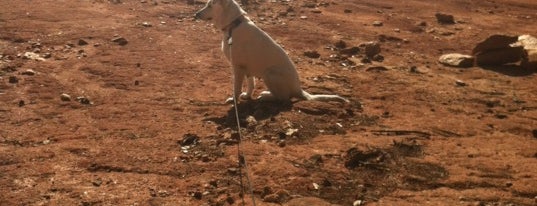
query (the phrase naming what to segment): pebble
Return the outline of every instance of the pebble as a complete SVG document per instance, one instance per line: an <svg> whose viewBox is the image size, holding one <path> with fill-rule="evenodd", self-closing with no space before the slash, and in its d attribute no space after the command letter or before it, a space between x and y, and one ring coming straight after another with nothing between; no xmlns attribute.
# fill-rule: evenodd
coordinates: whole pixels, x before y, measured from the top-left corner
<svg viewBox="0 0 537 206"><path fill-rule="evenodd" d="M460 87L467 86L467 84L461 80L456 80L455 82L457 86L462 86Z"/></svg>
<svg viewBox="0 0 537 206"><path fill-rule="evenodd" d="M63 101L71 101L71 96L67 94L64 93L60 95L60 99Z"/></svg>
<svg viewBox="0 0 537 206"><path fill-rule="evenodd" d="M373 57L381 52L381 48L379 43L375 42L368 42L364 44L365 48L365 53L367 57Z"/></svg>
<svg viewBox="0 0 537 206"><path fill-rule="evenodd" d="M88 42L82 39L79 39L78 41L78 45L81 46L88 45Z"/></svg>
<svg viewBox="0 0 537 206"><path fill-rule="evenodd" d="M374 26L378 27L383 26L383 22L381 21L375 21L371 24Z"/></svg>
<svg viewBox="0 0 537 206"><path fill-rule="evenodd" d="M320 55L317 51L313 50L314 51L305 51L304 54L306 57L313 58L319 58L320 56Z"/></svg>
<svg viewBox="0 0 537 206"><path fill-rule="evenodd" d="M442 64L448 66L463 68L472 67L474 64L474 57L470 55L467 55L455 53L450 53L452 54L445 54L441 56L440 57L438 61Z"/></svg>
<svg viewBox="0 0 537 206"><path fill-rule="evenodd" d="M442 24L455 24L454 16L449 14L440 13L436 13L435 16L438 22Z"/></svg>
<svg viewBox="0 0 537 206"><path fill-rule="evenodd" d="M78 99L76 100L82 104L86 104L87 105L92 104L90 100L88 98L84 97L79 97L75 98Z"/></svg>
<svg viewBox="0 0 537 206"><path fill-rule="evenodd" d="M12 84L15 84L19 82L19 79L15 76L10 76L8 82Z"/></svg>
<svg viewBox="0 0 537 206"><path fill-rule="evenodd" d="M117 37L115 38L114 38L110 41L117 43L119 45L123 46L127 44L128 44L128 42L125 38L121 37Z"/></svg>
<svg viewBox="0 0 537 206"><path fill-rule="evenodd" d="M152 24L149 22L142 22L142 24L141 25L145 27L152 27Z"/></svg>
<svg viewBox="0 0 537 206"><path fill-rule="evenodd" d="M32 76L36 74L36 72L35 71L31 69L27 69L26 71L20 73L23 75L25 75Z"/></svg>

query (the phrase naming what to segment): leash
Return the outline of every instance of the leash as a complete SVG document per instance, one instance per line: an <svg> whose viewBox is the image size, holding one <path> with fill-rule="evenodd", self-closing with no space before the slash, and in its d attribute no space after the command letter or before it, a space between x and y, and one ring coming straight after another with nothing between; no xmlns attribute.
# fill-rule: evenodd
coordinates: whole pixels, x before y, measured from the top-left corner
<svg viewBox="0 0 537 206"><path fill-rule="evenodd" d="M245 191L244 187L243 178L242 168L244 167L245 172L245 176L248 186L249 191L252 201L253 206L256 206L254 195L248 171L248 168L246 160L242 154L241 149L241 142L243 137L241 130L239 114L238 109L237 98L235 98L235 88L233 85L233 101L237 126L237 130L239 138L237 145L237 155L238 159L239 175L241 192L240 196L242 201L242 206L245 206L245 201L244 197ZM232 53L232 36L232 27L229 31L229 35L227 39L227 43L229 46L229 58L233 68ZM235 82L235 75L233 75L233 82Z"/></svg>

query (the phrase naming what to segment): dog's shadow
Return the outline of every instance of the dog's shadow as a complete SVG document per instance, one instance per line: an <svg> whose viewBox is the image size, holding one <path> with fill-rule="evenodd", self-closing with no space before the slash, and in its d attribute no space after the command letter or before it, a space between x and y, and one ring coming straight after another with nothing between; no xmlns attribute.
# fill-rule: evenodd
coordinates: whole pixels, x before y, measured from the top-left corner
<svg viewBox="0 0 537 206"><path fill-rule="evenodd" d="M248 123L248 117L252 116L257 121L266 120L278 115L281 111L290 111L293 106L293 102L265 102L254 100L242 102L237 105L239 119L241 126L246 126ZM224 128L232 128L236 127L236 114L235 107L230 107L225 116L219 117L209 117L203 120L206 121L211 121L219 125Z"/></svg>

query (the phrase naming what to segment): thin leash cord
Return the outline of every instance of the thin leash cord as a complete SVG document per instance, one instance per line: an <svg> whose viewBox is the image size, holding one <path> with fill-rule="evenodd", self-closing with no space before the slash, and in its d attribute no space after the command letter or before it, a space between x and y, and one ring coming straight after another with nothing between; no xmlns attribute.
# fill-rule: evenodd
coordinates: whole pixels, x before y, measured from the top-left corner
<svg viewBox="0 0 537 206"><path fill-rule="evenodd" d="M235 88L233 85L233 99L235 114L237 125L237 130L239 137L239 139L237 145L237 151L239 171L240 185L242 205L244 206L245 205L245 201L244 196L245 193L243 181L242 167L244 166L246 180L248 185L249 192L251 197L253 206L256 206L255 200L251 183L249 176L247 163L245 158L242 154L240 145L243 137L242 134L241 130L239 114L238 109L237 98L235 98ZM230 36L228 41L229 49L229 57L231 64L232 68L233 66L232 55L231 51L232 47L232 40ZM233 75L233 79L235 82L235 75Z"/></svg>

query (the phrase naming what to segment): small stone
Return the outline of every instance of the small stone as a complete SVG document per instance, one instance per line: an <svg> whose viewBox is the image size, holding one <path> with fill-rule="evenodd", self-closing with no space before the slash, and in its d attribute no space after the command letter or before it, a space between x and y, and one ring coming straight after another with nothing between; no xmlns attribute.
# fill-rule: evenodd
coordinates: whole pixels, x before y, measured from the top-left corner
<svg viewBox="0 0 537 206"><path fill-rule="evenodd" d="M93 186L98 187L102 185L102 180L99 178L93 181L92 182Z"/></svg>
<svg viewBox="0 0 537 206"><path fill-rule="evenodd" d="M201 200L203 196L202 192L198 191L194 192L192 196L196 199Z"/></svg>
<svg viewBox="0 0 537 206"><path fill-rule="evenodd" d="M239 173L239 169L234 167L230 168L229 169L228 167L227 172L232 175L237 175Z"/></svg>
<svg viewBox="0 0 537 206"><path fill-rule="evenodd" d="M32 76L36 74L36 72L35 71L31 69L27 69L26 71L20 73L23 75L25 75Z"/></svg>
<svg viewBox="0 0 537 206"><path fill-rule="evenodd" d="M198 143L200 138L197 135L188 133L184 135L183 134L183 139L179 142L181 146L185 146L194 145Z"/></svg>
<svg viewBox="0 0 537 206"><path fill-rule="evenodd" d="M303 20L308 19L308 17L303 15L304 16L300 16L300 20L301 19Z"/></svg>
<svg viewBox="0 0 537 206"><path fill-rule="evenodd" d="M78 45L81 46L88 45L88 42L82 39L79 39L78 41Z"/></svg>
<svg viewBox="0 0 537 206"><path fill-rule="evenodd" d="M350 9L344 9L344 13L352 13L352 10Z"/></svg>
<svg viewBox="0 0 537 206"><path fill-rule="evenodd" d="M348 48L340 50L340 54L351 55L355 55L359 53L360 49L359 47L351 47L349 48Z"/></svg>
<svg viewBox="0 0 537 206"><path fill-rule="evenodd" d="M467 86L467 84L461 80L456 80L455 82L457 86L462 86L460 87Z"/></svg>
<svg viewBox="0 0 537 206"><path fill-rule="evenodd" d="M9 83L14 84L18 83L19 81L19 79L15 76L10 76L8 80Z"/></svg>
<svg viewBox="0 0 537 206"><path fill-rule="evenodd" d="M152 27L152 24L149 22L142 22L141 25L145 27Z"/></svg>
<svg viewBox="0 0 537 206"><path fill-rule="evenodd" d="M117 37L113 39L110 41L117 43L119 45L123 46L127 44L128 44L128 42L125 38L121 37Z"/></svg>
<svg viewBox="0 0 537 206"><path fill-rule="evenodd" d="M379 43L375 42L368 42L364 44L365 48L365 53L367 57L373 57L381 52L381 48Z"/></svg>
<svg viewBox="0 0 537 206"><path fill-rule="evenodd" d="M63 101L71 101L71 96L67 94L64 93L60 95L60 99Z"/></svg>
<svg viewBox="0 0 537 206"><path fill-rule="evenodd" d="M25 101L24 100L20 100L18 103L19 108L20 107L23 107L25 105Z"/></svg>
<svg viewBox="0 0 537 206"><path fill-rule="evenodd" d="M285 140L281 140L277 142L279 143L277 145L280 147L285 147L286 145L286 141Z"/></svg>
<svg viewBox="0 0 537 206"><path fill-rule="evenodd" d="M88 98L84 97L79 97L75 98L78 99L76 100L82 104L86 104L87 105L92 104L90 100Z"/></svg>
<svg viewBox="0 0 537 206"><path fill-rule="evenodd" d="M473 56L455 53L450 53L452 54L445 54L440 57L438 61L442 64L444 65L463 68L472 67L474 64L474 58Z"/></svg>
<svg viewBox="0 0 537 206"><path fill-rule="evenodd" d="M52 54L48 52L44 53L42 55L43 58L47 59L52 57Z"/></svg>
<svg viewBox="0 0 537 206"><path fill-rule="evenodd" d="M347 43L345 41L341 40L340 40L335 43L334 44L335 47L339 49L343 49L347 47Z"/></svg>
<svg viewBox="0 0 537 206"><path fill-rule="evenodd" d="M257 121L254 116L249 116L246 118L247 126L252 126L257 124Z"/></svg>
<svg viewBox="0 0 537 206"><path fill-rule="evenodd" d="M320 55L317 51L313 50L314 51L308 51L304 52L304 54L306 57L313 58L319 58L320 56Z"/></svg>
<svg viewBox="0 0 537 206"><path fill-rule="evenodd" d="M440 13L436 13L435 16L438 22L442 24L455 24L454 16L449 14Z"/></svg>
<svg viewBox="0 0 537 206"><path fill-rule="evenodd" d="M383 26L383 22L381 21L375 21L371 24L374 26L378 27Z"/></svg>

